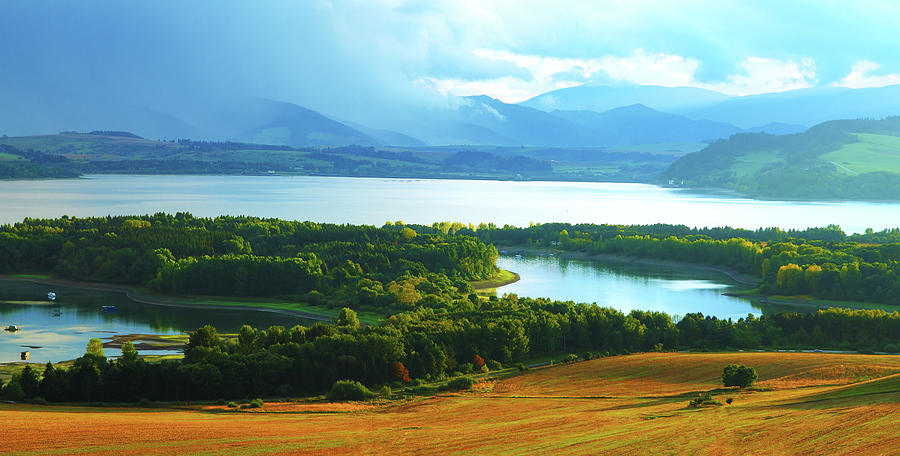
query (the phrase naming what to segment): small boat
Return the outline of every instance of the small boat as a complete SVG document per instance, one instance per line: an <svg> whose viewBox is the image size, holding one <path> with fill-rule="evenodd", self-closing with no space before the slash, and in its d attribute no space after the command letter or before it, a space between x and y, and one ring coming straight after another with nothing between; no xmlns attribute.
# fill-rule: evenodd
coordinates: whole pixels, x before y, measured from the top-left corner
<svg viewBox="0 0 900 456"><path fill-rule="evenodd" d="M19 331L20 329L18 326L14 325L10 325L5 328L6 331L13 332Z"/></svg>
<svg viewBox="0 0 900 456"><path fill-rule="evenodd" d="M104 312L112 312L116 311L116 306L102 306L101 309Z"/></svg>
<svg viewBox="0 0 900 456"><path fill-rule="evenodd" d="M52 292L48 292L47 296L48 300L52 302L56 300L57 296L56 293L51 291Z"/></svg>

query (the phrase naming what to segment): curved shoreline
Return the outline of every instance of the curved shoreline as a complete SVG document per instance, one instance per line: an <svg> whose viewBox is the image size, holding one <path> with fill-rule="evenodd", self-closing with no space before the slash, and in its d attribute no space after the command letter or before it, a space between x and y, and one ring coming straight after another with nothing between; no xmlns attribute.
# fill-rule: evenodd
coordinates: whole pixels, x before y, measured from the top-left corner
<svg viewBox="0 0 900 456"><path fill-rule="evenodd" d="M107 283L75 281L66 279L41 279L8 275L0 275L0 281L23 281L46 285L57 286L106 292L123 293L130 300L137 303L159 306L201 309L269 312L313 320L329 322L332 318L297 310L282 309L260 306L209 304L205 304L169 297L147 294L125 285L116 285Z"/></svg>
<svg viewBox="0 0 900 456"><path fill-rule="evenodd" d="M523 246L497 246L498 250L507 250L511 253L516 252L538 255L554 254L561 258L572 259L595 260L623 263L639 264L687 268L717 272L724 275L737 284L754 287L759 286L759 280L750 275L720 267L680 261L658 259L599 253L593 254L586 252L546 248L539 248Z"/></svg>
<svg viewBox="0 0 900 456"><path fill-rule="evenodd" d="M480 281L475 281L471 282L472 287L477 291L482 291L494 289L517 282L521 279L520 275L512 271L502 270L512 274L511 278L504 280L491 280L491 279Z"/></svg>

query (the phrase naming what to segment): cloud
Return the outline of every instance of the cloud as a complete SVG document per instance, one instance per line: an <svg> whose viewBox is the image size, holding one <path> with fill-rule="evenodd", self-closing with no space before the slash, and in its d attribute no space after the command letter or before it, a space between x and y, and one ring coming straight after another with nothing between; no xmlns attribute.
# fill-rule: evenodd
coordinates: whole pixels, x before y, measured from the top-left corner
<svg viewBox="0 0 900 456"><path fill-rule="evenodd" d="M431 87L440 93L464 96L485 94L509 103L520 102L549 91L589 83L624 83L673 87L682 86L704 88L735 96L784 91L812 87L816 84L816 67L814 59L806 58L782 60L772 58L748 57L738 64L738 73L726 76L724 81L707 82L698 80L696 75L702 63L698 60L674 54L652 53L637 49L627 56L606 55L598 58L580 59L514 53L508 50L474 49L471 54L481 59L500 64L511 64L526 71L530 77L504 76L485 79L442 78L428 77L419 79L420 85Z"/></svg>
<svg viewBox="0 0 900 456"><path fill-rule="evenodd" d="M771 58L763 58L750 56L738 65L742 73L727 76L725 82L713 83L698 83L693 85L731 95L741 96L801 89L815 86L817 82L815 60L808 58L782 60Z"/></svg>
<svg viewBox="0 0 900 456"><path fill-rule="evenodd" d="M532 79L528 80L512 76L504 76L497 78L482 80L470 80L454 78L421 78L416 81L417 85L430 88L444 96L458 96L487 95L505 102L514 103L529 99L536 95L550 91L579 85L583 82L567 80L548 81Z"/></svg>
<svg viewBox="0 0 900 456"><path fill-rule="evenodd" d="M849 74L848 74L838 82L833 83L834 86L851 88L855 89L862 88L880 87L897 84L900 84L900 73L896 73L879 75L869 75L869 73L879 69L881 65L872 61L862 60L853 65Z"/></svg>
<svg viewBox="0 0 900 456"><path fill-rule="evenodd" d="M472 55L491 62L514 65L526 71L531 77L504 76L486 79L471 79L426 77L419 79L418 84L431 87L441 93L463 96L485 94L509 103L520 102L549 91L590 83L605 83L626 82L646 85L677 86L690 85L700 62L677 55L658 53L648 53L638 48L629 57L609 56L592 59L563 58L514 53L506 50L474 49Z"/></svg>

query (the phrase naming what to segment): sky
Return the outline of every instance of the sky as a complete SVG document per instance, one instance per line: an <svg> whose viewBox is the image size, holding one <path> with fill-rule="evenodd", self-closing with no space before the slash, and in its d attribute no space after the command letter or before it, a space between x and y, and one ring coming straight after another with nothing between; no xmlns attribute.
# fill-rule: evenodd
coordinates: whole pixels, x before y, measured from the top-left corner
<svg viewBox="0 0 900 456"><path fill-rule="evenodd" d="M292 102L341 118L358 121L408 105L452 105L456 95L487 95L513 104L551 90L583 84L636 84L701 87L736 96L818 87L869 87L900 83L900 34L896 33L900 1L770 1L482 0L320 0L288 1L162 0L146 2L123 0L1 0L0 5L0 99L6 107L34 115L46 114L61 105L99 107L115 102L188 116L205 106L243 97L263 97Z"/></svg>

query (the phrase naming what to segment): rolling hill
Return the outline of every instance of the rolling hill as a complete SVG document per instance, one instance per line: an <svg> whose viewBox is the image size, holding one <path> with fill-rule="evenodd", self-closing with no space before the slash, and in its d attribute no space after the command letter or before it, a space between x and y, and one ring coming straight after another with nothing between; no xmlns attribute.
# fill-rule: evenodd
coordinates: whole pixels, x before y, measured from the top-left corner
<svg viewBox="0 0 900 456"><path fill-rule="evenodd" d="M830 121L817 125L802 133L778 136L762 133L737 134L726 140L718 140L703 150L683 156L660 175L659 182L695 187L715 187L731 189L747 195L770 198L895 200L900 198L900 117L891 117L880 120L846 120Z"/></svg>
<svg viewBox="0 0 900 456"><path fill-rule="evenodd" d="M547 111L564 110L583 110L600 112L629 105L640 104L659 110L666 111L686 110L709 106L728 100L730 96L709 90L690 87L670 87L635 85L597 86L583 85L551 91L540 95L521 103L521 105Z"/></svg>
<svg viewBox="0 0 900 456"><path fill-rule="evenodd" d="M833 119L864 118L879 118L900 114L900 84L882 87L854 89L835 87L821 87L732 98L713 104L693 108L673 110L673 112L695 118L706 118L729 123L746 128L772 122L778 122L810 126Z"/></svg>
<svg viewBox="0 0 900 456"><path fill-rule="evenodd" d="M567 120L580 127L603 144L611 146L634 145L669 142L707 142L720 138L724 138L743 130L730 124L705 120L694 120L681 116L661 112L640 104L637 104L609 110L601 113L593 111L552 111L550 114Z"/></svg>
<svg viewBox="0 0 900 456"><path fill-rule="evenodd" d="M263 99L254 99L244 105L242 125L236 128L243 132L235 135L232 139L236 141L261 144L296 146L343 145L349 144L373 145L378 143L375 139L351 127L326 117L319 113L294 104Z"/></svg>
<svg viewBox="0 0 900 456"><path fill-rule="evenodd" d="M266 402L260 408L240 409L208 404L156 404L112 407L59 404L0 404L7 432L18 437L8 439L5 450L14 454L37 454L87 452L94 454L135 454L180 453L252 454L293 452L308 454L433 454L488 451L499 454L767 454L896 454L900 421L896 419L900 389L899 356L808 353L643 353L586 361L484 379L470 392L412 395L403 399L337 403L303 399L287 402ZM733 362L753 366L759 371L759 387L742 390L721 387L722 367ZM709 392L718 404L691 408L686 404L700 392Z"/></svg>

